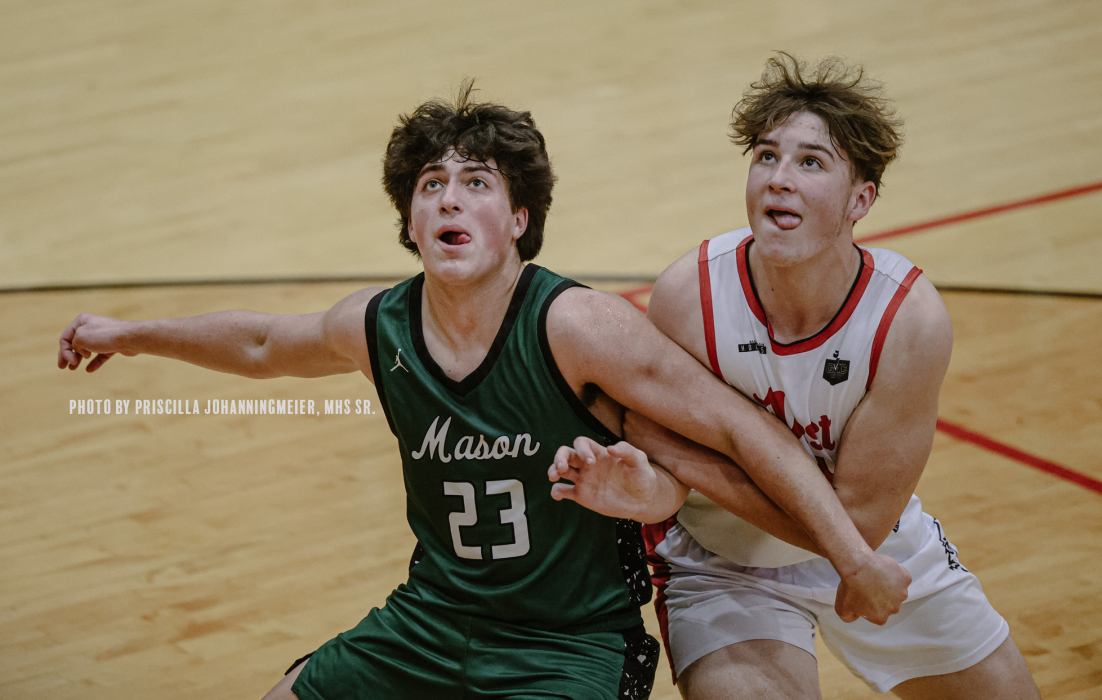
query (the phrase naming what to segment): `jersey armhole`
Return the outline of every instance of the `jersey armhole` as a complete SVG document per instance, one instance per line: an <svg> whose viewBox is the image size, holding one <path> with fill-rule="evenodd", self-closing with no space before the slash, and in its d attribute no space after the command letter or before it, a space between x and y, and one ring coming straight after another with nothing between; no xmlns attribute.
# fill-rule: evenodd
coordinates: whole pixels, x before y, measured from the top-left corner
<svg viewBox="0 0 1102 700"><path fill-rule="evenodd" d="M369 354L371 371L379 401L391 431L396 436L398 435L387 402L383 376L380 369L377 333L378 311L383 299L391 290L388 289L375 295L368 303L365 314L365 333Z"/></svg>
<svg viewBox="0 0 1102 700"><path fill-rule="evenodd" d="M619 442L621 438L608 429L596 416L591 413L574 392L558 367L549 344L546 328L546 321L550 306L559 295L568 289L575 287L588 288L572 280L567 279L559 283L549 292L540 309L537 322L537 332L539 345L547 368L561 394L578 418L591 430L609 440L609 444Z"/></svg>
<svg viewBox="0 0 1102 700"><path fill-rule="evenodd" d="M868 379L866 385L866 392L870 389L878 368L879 361L888 332L898 309L909 292L915 280L923 271L914 266L896 291L885 310L875 333L870 360Z"/></svg>

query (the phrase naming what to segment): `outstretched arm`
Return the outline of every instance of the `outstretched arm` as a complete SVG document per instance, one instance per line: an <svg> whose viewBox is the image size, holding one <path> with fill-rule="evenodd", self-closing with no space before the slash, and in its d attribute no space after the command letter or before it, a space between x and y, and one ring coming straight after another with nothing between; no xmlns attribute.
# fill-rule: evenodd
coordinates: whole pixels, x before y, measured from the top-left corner
<svg viewBox="0 0 1102 700"><path fill-rule="evenodd" d="M364 317L368 301L383 290L379 288L367 288L354 293L324 312L300 315L277 315L246 311L224 311L186 318L132 322L81 313L65 330L59 340L58 367L75 370L88 358L87 371L95 371L116 353L128 356L148 354L176 359L214 370L255 378L266 378L282 376L315 377L361 370L371 379L370 366L364 330Z"/></svg>
<svg viewBox="0 0 1102 700"><path fill-rule="evenodd" d="M559 296L552 305L547 318L547 337L558 366L575 392L580 393L587 383L596 385L617 402L725 454L745 469L757 485L807 532L843 577L843 588L850 582L857 594L853 600L838 607L845 620L861 616L882 624L904 601L910 576L895 561L874 554L852 523L826 480L787 428L733 391L654 327L629 304L617 296L584 289L570 289Z"/></svg>

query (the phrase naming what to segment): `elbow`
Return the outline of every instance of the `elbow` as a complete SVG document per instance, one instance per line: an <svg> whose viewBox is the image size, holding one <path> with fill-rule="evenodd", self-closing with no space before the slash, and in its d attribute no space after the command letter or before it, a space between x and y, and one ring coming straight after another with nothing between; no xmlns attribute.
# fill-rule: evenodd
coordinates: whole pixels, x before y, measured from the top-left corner
<svg viewBox="0 0 1102 700"><path fill-rule="evenodd" d="M897 526L899 519L895 518L888 521L883 518L869 517L863 518L855 514L850 514L855 526L862 537L871 549L875 551L880 547Z"/></svg>
<svg viewBox="0 0 1102 700"><path fill-rule="evenodd" d="M853 522L859 533L871 549L877 550L897 528L901 518L910 500L911 492L900 491L890 494L882 494L878 497L870 497L866 494L858 493L842 488L836 492L843 507Z"/></svg>
<svg viewBox="0 0 1102 700"><path fill-rule="evenodd" d="M242 360L239 365L238 369L235 373L248 378L257 379L261 379L272 378L279 375L272 372L267 359L267 353L263 345L251 345L244 349Z"/></svg>
<svg viewBox="0 0 1102 700"><path fill-rule="evenodd" d="M860 533L872 551L876 551L884 542L892 531L891 527L885 529L881 528L869 529L858 527Z"/></svg>
<svg viewBox="0 0 1102 700"><path fill-rule="evenodd" d="M273 338L269 324L263 324L253 332L243 348L243 355L240 374L248 378L259 379L275 378L283 375L273 367Z"/></svg>

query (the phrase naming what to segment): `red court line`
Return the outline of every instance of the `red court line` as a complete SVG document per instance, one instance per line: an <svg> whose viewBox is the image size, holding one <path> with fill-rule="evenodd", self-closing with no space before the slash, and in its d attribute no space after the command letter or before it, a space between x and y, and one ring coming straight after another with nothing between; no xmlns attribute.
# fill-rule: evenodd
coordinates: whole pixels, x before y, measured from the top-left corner
<svg viewBox="0 0 1102 700"><path fill-rule="evenodd" d="M981 209L890 230L855 239L856 243L865 243L916 232L995 214L1016 209L1033 206L1102 190L1102 181L1091 184L1072 188L1056 192Z"/></svg>
<svg viewBox="0 0 1102 700"><path fill-rule="evenodd" d="M622 291L618 293L644 314L647 312L647 304L640 302L638 297L651 292L653 288L653 284Z"/></svg>
<svg viewBox="0 0 1102 700"><path fill-rule="evenodd" d="M938 418L937 429L957 439L965 441L1044 472L1061 478L1098 493L1102 495L1102 482L1084 474L1079 473L1045 459L1032 455L969 430L957 424Z"/></svg>

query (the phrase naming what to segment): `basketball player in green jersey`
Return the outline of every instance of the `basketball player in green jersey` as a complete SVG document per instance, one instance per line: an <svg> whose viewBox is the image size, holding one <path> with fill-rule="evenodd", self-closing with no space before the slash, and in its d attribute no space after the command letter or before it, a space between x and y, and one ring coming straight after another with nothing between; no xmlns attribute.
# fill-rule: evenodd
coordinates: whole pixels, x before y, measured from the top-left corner
<svg viewBox="0 0 1102 700"><path fill-rule="evenodd" d="M430 101L402 120L391 137L384 165L384 184L401 217L400 240L423 260L424 273L391 289L368 288L348 296L326 312L288 317L233 310L184 319L131 322L80 314L60 337L59 367L97 369L114 354L156 354L247 377L316 376L360 371L374 382L403 459L409 524L419 540L408 581L353 629L336 637L290 671L267 698L645 698L653 680L657 645L642 629L639 607L650 595L638 525L596 514L572 502L553 500L545 475L558 447L583 436L607 446L619 440L624 405L730 456L816 541L843 577L837 603L840 613L882 623L905 599L909 577L899 565L870 551L815 466L785 427L731 391L619 297L586 289L531 264L540 247L554 179L543 141L528 113L469 101L469 87L454 105ZM655 512L667 512L682 487L658 469Z"/></svg>

